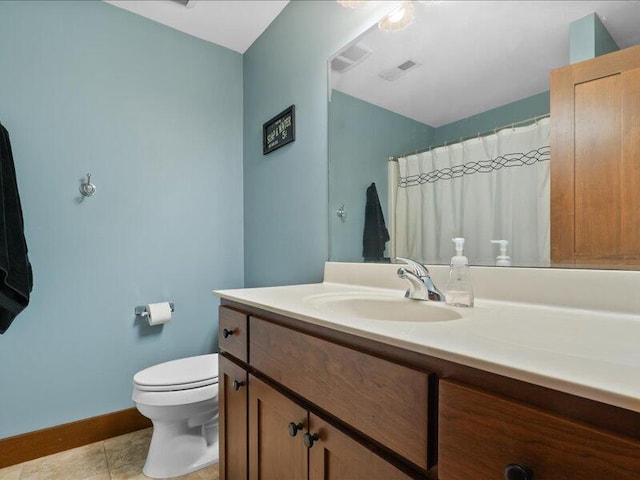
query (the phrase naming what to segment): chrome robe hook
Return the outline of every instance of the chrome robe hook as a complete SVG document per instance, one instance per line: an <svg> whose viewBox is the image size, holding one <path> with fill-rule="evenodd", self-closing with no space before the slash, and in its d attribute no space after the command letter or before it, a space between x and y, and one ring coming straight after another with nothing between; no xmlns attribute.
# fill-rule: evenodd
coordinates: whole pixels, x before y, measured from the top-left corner
<svg viewBox="0 0 640 480"><path fill-rule="evenodd" d="M95 185L94 185L90 182L91 176L88 172L86 182L84 182L80 185L79 190L81 194L85 197L89 197L93 195L95 193L96 189Z"/></svg>

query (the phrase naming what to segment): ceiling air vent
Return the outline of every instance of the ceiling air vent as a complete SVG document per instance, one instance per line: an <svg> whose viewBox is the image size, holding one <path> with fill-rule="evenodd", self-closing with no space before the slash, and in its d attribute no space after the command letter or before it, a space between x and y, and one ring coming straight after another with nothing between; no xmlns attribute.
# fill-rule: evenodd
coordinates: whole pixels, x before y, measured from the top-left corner
<svg viewBox="0 0 640 480"><path fill-rule="evenodd" d="M360 43L358 43L348 47L336 55L331 61L331 66L332 70L337 72L342 73L350 69L363 62L367 57L371 55L372 51Z"/></svg>
<svg viewBox="0 0 640 480"><path fill-rule="evenodd" d="M407 61L397 66L385 71L381 72L379 76L388 81L393 81L403 75L408 71L420 65L411 60L407 60Z"/></svg>

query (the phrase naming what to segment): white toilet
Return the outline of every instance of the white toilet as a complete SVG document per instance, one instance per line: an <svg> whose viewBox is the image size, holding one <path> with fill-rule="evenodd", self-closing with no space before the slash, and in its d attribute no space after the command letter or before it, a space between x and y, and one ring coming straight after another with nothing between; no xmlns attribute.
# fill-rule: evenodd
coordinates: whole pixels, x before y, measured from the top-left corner
<svg viewBox="0 0 640 480"><path fill-rule="evenodd" d="M143 473L150 478L165 478L184 475L217 462L219 457L218 438L218 354L209 354L170 361L147 368L135 374L133 381L133 399L139 412L153 421L153 434Z"/></svg>

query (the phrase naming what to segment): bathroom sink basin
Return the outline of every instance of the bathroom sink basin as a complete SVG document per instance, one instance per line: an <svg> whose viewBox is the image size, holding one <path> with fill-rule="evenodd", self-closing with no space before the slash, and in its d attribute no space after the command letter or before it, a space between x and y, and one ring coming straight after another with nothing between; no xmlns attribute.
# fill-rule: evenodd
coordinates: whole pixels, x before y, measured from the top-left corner
<svg viewBox="0 0 640 480"><path fill-rule="evenodd" d="M324 313L342 317L359 318L369 320L375 320L409 322L438 322L454 320L462 318L460 314L453 310L433 302L410 300L405 298L400 294L394 296L369 293L332 293L308 296L303 301L307 304Z"/></svg>

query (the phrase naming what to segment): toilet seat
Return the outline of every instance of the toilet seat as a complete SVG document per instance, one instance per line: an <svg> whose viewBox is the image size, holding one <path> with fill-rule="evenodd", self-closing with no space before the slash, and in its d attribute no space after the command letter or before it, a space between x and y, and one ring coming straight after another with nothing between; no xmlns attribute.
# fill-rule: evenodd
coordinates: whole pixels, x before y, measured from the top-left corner
<svg viewBox="0 0 640 480"><path fill-rule="evenodd" d="M217 377L209 379L196 382L186 383L180 384L158 385L142 385L135 383L136 388L142 391L151 392L163 392L176 391L187 390L211 385L219 383Z"/></svg>
<svg viewBox="0 0 640 480"><path fill-rule="evenodd" d="M139 372L133 378L134 385L137 390L149 392L163 392L187 390L218 384L218 354L208 354L174 360L155 365Z"/></svg>

